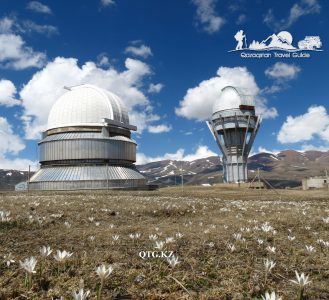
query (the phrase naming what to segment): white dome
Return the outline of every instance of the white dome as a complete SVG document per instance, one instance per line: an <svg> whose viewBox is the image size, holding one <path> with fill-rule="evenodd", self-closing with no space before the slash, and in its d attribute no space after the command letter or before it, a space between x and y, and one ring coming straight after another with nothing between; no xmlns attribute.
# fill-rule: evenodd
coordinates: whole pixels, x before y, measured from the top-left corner
<svg viewBox="0 0 329 300"><path fill-rule="evenodd" d="M48 121L47 130L55 128L73 126L102 126L103 124L102 119L106 118L126 124L129 124L129 119L127 110L121 100L118 96L110 92L92 85L86 84L78 86L72 87L69 91L62 95L54 104L49 114Z"/></svg>
<svg viewBox="0 0 329 300"><path fill-rule="evenodd" d="M231 86L226 86L228 87L223 88L219 97L215 102L213 108L213 113L224 110L238 108L242 104L242 100L240 95L237 90L237 89Z"/></svg>

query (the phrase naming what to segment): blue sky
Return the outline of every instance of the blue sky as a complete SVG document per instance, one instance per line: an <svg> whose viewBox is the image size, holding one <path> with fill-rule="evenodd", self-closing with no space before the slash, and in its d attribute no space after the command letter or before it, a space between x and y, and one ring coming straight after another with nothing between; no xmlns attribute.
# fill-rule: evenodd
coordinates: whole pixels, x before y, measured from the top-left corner
<svg viewBox="0 0 329 300"><path fill-rule="evenodd" d="M204 121L211 111L213 103L220 93L221 88L228 84L240 85L254 95L264 119L252 152L288 149L304 150L311 149L329 150L328 79L329 59L328 50L329 2L312 0L278 1L248 1L244 0L140 1L122 0L38 1L2 0L0 15L0 168L12 168L25 169L28 164L37 165L37 143L41 131L45 129L48 112L55 100L65 91L62 87L84 83L93 83L117 93L128 106L132 122L139 127L139 133L134 136L138 143L138 161L141 163L163 158L184 159L188 160L211 155L219 151ZM234 36L241 28L246 35L248 45L252 40L261 41L274 33L290 31L294 46L306 36L320 36L323 51L309 51L311 58L241 58L240 52L228 52L236 47Z"/></svg>

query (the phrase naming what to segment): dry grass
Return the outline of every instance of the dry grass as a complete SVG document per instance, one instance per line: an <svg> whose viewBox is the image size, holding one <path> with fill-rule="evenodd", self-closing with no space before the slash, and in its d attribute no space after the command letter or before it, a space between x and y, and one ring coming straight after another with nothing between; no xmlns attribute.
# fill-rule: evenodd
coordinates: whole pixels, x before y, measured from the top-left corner
<svg viewBox="0 0 329 300"><path fill-rule="evenodd" d="M190 187L183 191L179 188L168 188L153 192L119 192L33 193L28 195L23 193L0 193L0 211L10 211L10 220L0 222L0 253L2 261L0 267L0 299L61 299L72 299L71 292L82 286L91 292L89 299L96 299L96 292L99 281L94 269L102 263L112 264L115 270L105 282L101 299L260 299L265 292L274 290L285 299L296 299L298 287L288 280L295 279L295 270L306 273L313 282L305 288L305 299L329 299L329 248L317 240L329 241L329 224L322 219L329 216L328 191L281 191L281 197L270 191L258 191L212 188ZM149 239L149 234L157 234L158 240L163 241L169 237L174 237L174 242L165 244L164 250L174 251L181 262L172 269L164 258L141 259L138 255L139 251L154 251L155 242ZM54 251L58 249L75 252L65 265L60 266L52 254L43 260L40 256L39 247L49 245ZM18 261L34 255L38 261L31 289L24 285L25 273ZM265 281L264 258L275 260L276 265ZM8 267L3 257L11 253L15 262ZM266 221L274 228L266 232L261 227ZM317 252L307 253L305 245L313 245ZM274 254L265 249L269 246L277 247ZM132 239L129 234L141 233L140 238ZM237 250L231 252L227 244L233 244ZM233 235L241 233L241 240L237 240ZM114 235L120 235L117 241L112 240ZM288 240L288 235L296 237L293 241ZM257 239L263 239L263 244L258 244ZM178 232L184 236L177 237Z"/></svg>

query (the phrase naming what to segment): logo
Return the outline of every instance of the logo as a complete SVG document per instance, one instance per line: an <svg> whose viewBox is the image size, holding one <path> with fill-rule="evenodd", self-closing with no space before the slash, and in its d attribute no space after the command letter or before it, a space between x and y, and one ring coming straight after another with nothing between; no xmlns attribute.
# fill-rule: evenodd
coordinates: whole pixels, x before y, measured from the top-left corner
<svg viewBox="0 0 329 300"><path fill-rule="evenodd" d="M234 39L238 42L234 50L230 50L229 52L241 51L240 56L243 58L269 58L273 57L278 58L307 58L311 57L310 51L324 51L321 49L322 45L321 40L319 36L305 36L305 38L297 43L297 47L293 45L293 38L290 32L286 31L282 31L277 34L273 34L269 36L265 39L260 42L255 40L248 44L246 35L243 30L239 30L234 36Z"/></svg>
<svg viewBox="0 0 329 300"><path fill-rule="evenodd" d="M138 254L140 258L144 259L151 258L170 258L172 257L174 252L172 251L140 251Z"/></svg>

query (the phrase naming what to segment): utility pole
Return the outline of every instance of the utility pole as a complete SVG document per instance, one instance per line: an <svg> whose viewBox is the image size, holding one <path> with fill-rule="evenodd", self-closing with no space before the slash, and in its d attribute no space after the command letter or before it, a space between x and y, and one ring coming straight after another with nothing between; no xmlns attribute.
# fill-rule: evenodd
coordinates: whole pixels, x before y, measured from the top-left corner
<svg viewBox="0 0 329 300"><path fill-rule="evenodd" d="M109 189L109 176L108 171L109 173L108 166L108 162L106 165L106 171L107 185L107 192Z"/></svg>
<svg viewBox="0 0 329 300"><path fill-rule="evenodd" d="M182 181L181 179L182 190L182 192L184 188L184 184L183 171L183 163L182 161L181 168L181 177Z"/></svg>
<svg viewBox="0 0 329 300"><path fill-rule="evenodd" d="M30 176L30 166L29 164L28 173L28 175L27 188L29 194L29 190Z"/></svg>

